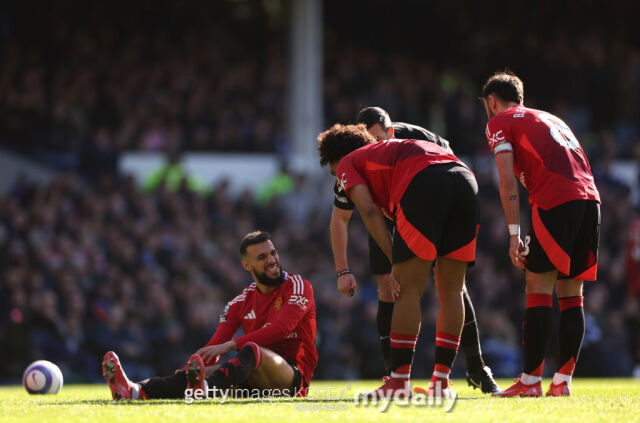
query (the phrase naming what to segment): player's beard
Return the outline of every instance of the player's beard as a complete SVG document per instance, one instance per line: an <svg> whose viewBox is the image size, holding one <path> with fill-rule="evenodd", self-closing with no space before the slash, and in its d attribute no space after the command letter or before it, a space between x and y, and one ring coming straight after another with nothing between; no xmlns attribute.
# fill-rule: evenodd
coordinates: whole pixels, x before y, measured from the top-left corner
<svg viewBox="0 0 640 423"><path fill-rule="evenodd" d="M277 277L270 277L264 272L260 273L254 267L253 272L257 280L262 284L268 286L272 286L277 287L281 285L284 281L284 273L282 269L278 265L279 273Z"/></svg>

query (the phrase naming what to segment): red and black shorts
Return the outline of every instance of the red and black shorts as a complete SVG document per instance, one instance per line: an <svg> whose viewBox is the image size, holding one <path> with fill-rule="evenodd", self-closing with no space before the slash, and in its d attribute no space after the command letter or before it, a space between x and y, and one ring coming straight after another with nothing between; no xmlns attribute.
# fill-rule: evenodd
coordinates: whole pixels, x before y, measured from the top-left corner
<svg viewBox="0 0 640 423"><path fill-rule="evenodd" d="M526 262L526 269L534 273L542 273L558 269L560 279L570 279L592 281L596 280L600 221L600 206L598 202L589 200L574 200L545 211L533 205L531 216L531 226L530 235L524 238Z"/></svg>
<svg viewBox="0 0 640 423"><path fill-rule="evenodd" d="M472 263L475 261L476 240L479 222L478 186L473 173L465 167L457 163L447 163L445 164L431 165L417 174L409 185L395 211L396 229L393 239L393 263L400 263L416 256L426 260L434 260L439 256Z"/></svg>

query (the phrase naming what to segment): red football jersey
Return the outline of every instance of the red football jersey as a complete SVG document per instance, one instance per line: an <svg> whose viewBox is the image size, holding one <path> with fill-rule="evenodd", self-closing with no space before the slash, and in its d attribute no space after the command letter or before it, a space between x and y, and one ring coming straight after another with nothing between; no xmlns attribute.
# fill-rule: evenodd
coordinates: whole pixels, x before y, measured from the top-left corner
<svg viewBox="0 0 640 423"><path fill-rule="evenodd" d="M431 142L418 140L392 140L369 144L354 151L342 159L337 166L336 174L339 189L348 194L350 188L362 184L367 185L375 203L387 217L392 217L395 204L399 203L406 189L417 173L431 165L445 163L456 162L466 167L454 154Z"/></svg>
<svg viewBox="0 0 640 423"><path fill-rule="evenodd" d="M315 347L316 325L316 313L312 285L300 276L285 272L285 282L269 294L262 294L253 283L227 304L217 329L207 345L217 345L231 340L240 326L245 334L235 339L239 349L249 342L253 342L280 355L288 361L296 363L303 377L304 385L308 386L313 375L318 359L317 351ZM214 363L204 363L209 366Z"/></svg>
<svg viewBox="0 0 640 423"><path fill-rule="evenodd" d="M589 163L578 141L568 126L559 118L546 112L517 105L494 116L487 124L486 134L491 151L496 155L511 150L514 156L514 172L529 193L530 203L546 210L570 201L582 199L600 201L599 193L596 187Z"/></svg>
<svg viewBox="0 0 640 423"><path fill-rule="evenodd" d="M626 258L626 276L630 292L634 294L640 294L640 218L636 218L631 224L627 232L628 236Z"/></svg>

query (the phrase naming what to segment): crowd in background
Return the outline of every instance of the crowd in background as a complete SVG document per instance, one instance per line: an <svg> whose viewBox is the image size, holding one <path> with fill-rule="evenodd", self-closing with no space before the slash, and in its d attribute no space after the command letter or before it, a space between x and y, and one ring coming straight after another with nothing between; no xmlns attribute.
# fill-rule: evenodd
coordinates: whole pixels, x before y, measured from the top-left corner
<svg viewBox="0 0 640 423"><path fill-rule="evenodd" d="M285 157L290 145L286 132L287 92L286 2L274 0L221 1L213 11L207 2L146 1L116 5L60 0L34 12L31 1L0 5L0 145L65 170L47 187L19 179L0 198L0 381L17 380L28 362L44 357L59 364L69 381L99 381L99 361L106 350L117 351L132 379L172 372L211 337L224 304L252 280L239 264L238 243L243 234L257 228L271 231L284 268L311 280L316 296L320 361L316 374L320 378L378 378L383 370L375 325L377 298L375 283L367 267L368 244L364 225L355 222L350 228L350 265L360 284L358 295L350 299L337 293L328 237L331 186L297 174L288 175L293 182L286 192L258 200L252 192L234 195L225 183L195 193L185 181L176 191L161 184L150 192L141 190L132 179L114 174L119 155L126 150L159 151L175 154L185 151L273 151ZM387 1L353 2L325 0L324 94L326 123L352 121L361 106L383 105L395 120L423 125L449 139L455 152L468 160L479 180L482 210L476 265L468 271L468 288L475 304L485 357L497 376L514 377L521 366L521 324L525 308L524 275L510 265L505 224L484 135L485 114L477 99L481 84L499 62L508 64L525 80L525 104L558 113L573 128L591 161L603 201L598 283L587 283L585 298L586 336L576 375L627 376L640 360L640 293L631 289L625 260L629 228L638 215L628 187L608 172L611 159L640 157L640 50L626 2L613 2L593 16L597 1L576 10L556 3L501 7L457 0L436 4L409 3L425 13L409 13ZM431 368L437 299L431 280L423 301L423 325L414 367L415 377L427 377ZM528 31L526 22L538 21L544 30ZM464 374L464 360L458 360L453 376ZM555 371L551 346L547 370Z"/></svg>
<svg viewBox="0 0 640 423"><path fill-rule="evenodd" d="M44 188L19 180L0 200L0 291L2 360L0 370L3 379L17 378L29 361L44 357L61 365L68 381L98 379L98 362L106 350L116 350L133 379L174 370L211 337L225 304L252 281L250 275L240 267L238 247L241 236L257 227L271 231L285 271L299 273L312 282L317 303L319 364L316 375L320 378L377 378L383 370L375 326L377 299L375 280L369 275L367 235L361 222L350 225L350 265L361 286L356 297L348 298L337 292L328 236L329 200L324 206L312 203L332 188L295 175L292 189L259 206L250 192L233 197L224 182L204 197L185 186L173 192L161 185L154 193L141 193L132 179L103 179L97 187L83 188L72 174L64 174ZM635 214L626 189L601 183L603 221L598 282L587 284L585 309L587 325L583 351L577 369L577 375L630 375L637 355L639 299L629 295L625 277L625 232ZM475 167L482 197L482 213L476 265L468 271L468 287L476 308L485 358L497 376L513 377L520 365L520 325L525 307L524 274L511 266L507 255L508 239L497 192L487 163L477 162ZM414 367L416 377L427 377L431 368L437 300L431 280L423 300L423 326ZM547 369L552 371L554 359L550 353ZM463 375L463 359L454 374Z"/></svg>
<svg viewBox="0 0 640 423"><path fill-rule="evenodd" d="M39 157L60 168L94 173L96 166L113 170L118 154L130 150L172 152L201 150L262 152L284 148L284 123L287 76L285 38L281 25L274 28L269 10L231 2L222 2L213 9L207 1L183 3L175 2L84 3L73 0L48 2L49 9L34 14L28 3L5 5L8 27L0 46L0 142ZM20 21L29 21L30 25L19 26Z"/></svg>
<svg viewBox="0 0 640 423"><path fill-rule="evenodd" d="M0 43L0 143L40 156L59 167L93 173L96 167L112 167L122 151L270 151L285 155L291 150L286 125L288 102L288 7L280 0L219 1L213 9L207 1L189 3L144 1L125 4L87 4L73 0L61 0L35 12L28 2L0 6L0 19L5 18ZM383 105L393 117L428 127L445 137L456 140L458 154L469 155L487 151L479 141L485 117L477 102L481 83L500 66L510 66L525 81L525 100L529 106L543 108L566 119L591 156L639 158L640 152L640 34L631 19L633 2L608 2L604 8L598 1L576 7L548 3L495 5L458 0L430 3L413 2L402 8L385 0L354 2L324 0L324 100L326 123L353 121L354 111L366 105Z"/></svg>

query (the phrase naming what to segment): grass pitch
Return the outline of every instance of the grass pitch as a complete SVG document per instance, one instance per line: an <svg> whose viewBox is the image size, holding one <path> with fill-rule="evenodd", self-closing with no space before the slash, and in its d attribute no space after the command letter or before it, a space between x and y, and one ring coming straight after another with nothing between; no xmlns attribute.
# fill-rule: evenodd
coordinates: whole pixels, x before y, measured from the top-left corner
<svg viewBox="0 0 640 423"><path fill-rule="evenodd" d="M276 400L238 400L222 403L218 400L201 400L189 405L182 400L128 401L113 402L107 385L66 385L57 396L31 396L20 386L0 387L0 422L101 422L187 421L191 423L210 421L261 423L289 421L314 422L384 422L389 421L414 422L464 421L468 423L495 421L506 422L593 422L640 422L640 381L629 379L575 379L573 385L573 398L493 398L483 395L467 386L465 381L455 381L454 386L460 396L449 414L441 407L431 407L424 405L391 405L386 412L380 412L380 407L365 407L354 404L353 397L357 392L370 390L380 385L377 381L344 382L323 381L312 384L312 394L306 399ZM412 385L426 388L429 382L417 379ZM511 384L509 380L499 380L503 389ZM545 391L550 380L544 380Z"/></svg>

